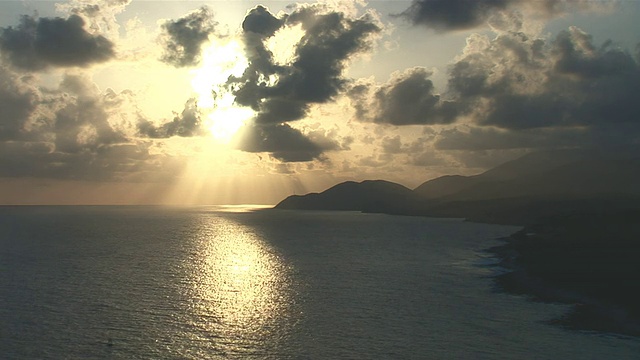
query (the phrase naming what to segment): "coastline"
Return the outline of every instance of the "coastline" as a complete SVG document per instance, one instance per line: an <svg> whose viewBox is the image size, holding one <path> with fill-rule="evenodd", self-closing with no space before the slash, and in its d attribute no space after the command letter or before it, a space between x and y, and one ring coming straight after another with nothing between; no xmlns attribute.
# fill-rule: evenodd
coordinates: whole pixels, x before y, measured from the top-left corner
<svg viewBox="0 0 640 360"><path fill-rule="evenodd" d="M462 218L466 221L489 224L518 226L522 229L503 239L504 243L486 250L498 259L494 266L503 268L507 271L493 277L496 290L526 296L535 301L570 305L571 309L559 318L550 320L549 323L577 331L590 331L605 334L640 337L640 294L637 290L637 282L640 277L640 209L636 198L626 199L613 197L606 198L550 200L530 199L505 199L447 204L424 210L411 208L400 211L360 209L364 213L380 213L402 216L419 216L441 218Z"/></svg>
<svg viewBox="0 0 640 360"><path fill-rule="evenodd" d="M528 296L534 301L569 304L573 307L562 317L548 322L573 330L601 332L627 336L640 337L640 296L637 292L637 281L640 277L640 245L637 240L640 236L640 212L633 211L551 217L527 226L503 240L504 244L486 250L498 258L498 266L508 271L493 277L498 290L513 294Z"/></svg>

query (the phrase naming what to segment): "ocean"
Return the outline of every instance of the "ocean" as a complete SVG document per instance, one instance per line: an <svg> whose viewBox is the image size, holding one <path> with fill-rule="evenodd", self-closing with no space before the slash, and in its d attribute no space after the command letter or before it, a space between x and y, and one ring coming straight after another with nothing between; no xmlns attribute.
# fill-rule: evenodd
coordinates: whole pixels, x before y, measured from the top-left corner
<svg viewBox="0 0 640 360"><path fill-rule="evenodd" d="M640 339L600 333L568 330L548 323L568 310L566 305L540 303L496 291L492 278L500 270L486 249L500 243L497 239L515 232L519 228L466 222L458 219L439 219L344 212L288 211L239 207L158 207L0 206L0 359L475 359L637 359L640 355Z"/></svg>

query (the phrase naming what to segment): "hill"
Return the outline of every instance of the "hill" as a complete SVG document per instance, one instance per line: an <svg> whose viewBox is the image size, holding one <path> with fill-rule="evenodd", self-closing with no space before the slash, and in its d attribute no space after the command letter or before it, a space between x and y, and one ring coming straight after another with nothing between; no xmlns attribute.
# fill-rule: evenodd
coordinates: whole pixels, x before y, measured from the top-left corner
<svg viewBox="0 0 640 360"><path fill-rule="evenodd" d="M401 185L382 180L341 183L325 191L301 196L290 196L277 205L277 209L323 210L343 210L443 217L459 217L486 222L523 225L530 224L542 217L571 214L577 212L597 213L609 209L631 210L640 208L640 158L636 152L610 152L591 150L556 150L529 154L474 176L451 175L430 180L411 190Z"/></svg>
<svg viewBox="0 0 640 360"><path fill-rule="evenodd" d="M576 213L596 213L615 209L628 210L640 208L640 158L633 152L624 153L589 150L559 150L530 154L474 176L447 176L427 181L415 189L416 196L431 200L420 209L420 215L444 217L462 217L485 222L525 225L530 224L543 217Z"/></svg>
<svg viewBox="0 0 640 360"><path fill-rule="evenodd" d="M296 195L289 196L274 207L280 209L357 211L391 213L405 213L416 206L417 198L412 190L399 184L382 180L367 180L359 183L351 181L338 184L321 193L312 193L300 196Z"/></svg>
<svg viewBox="0 0 640 360"><path fill-rule="evenodd" d="M550 199L583 198L601 197L605 195L618 195L627 194L640 195L640 158L630 154L577 150L558 150L553 151L534 153L496 167L481 174L467 177L459 176L447 176L427 181L415 189L417 195L431 199L438 199L439 202L470 201L527 197Z"/></svg>

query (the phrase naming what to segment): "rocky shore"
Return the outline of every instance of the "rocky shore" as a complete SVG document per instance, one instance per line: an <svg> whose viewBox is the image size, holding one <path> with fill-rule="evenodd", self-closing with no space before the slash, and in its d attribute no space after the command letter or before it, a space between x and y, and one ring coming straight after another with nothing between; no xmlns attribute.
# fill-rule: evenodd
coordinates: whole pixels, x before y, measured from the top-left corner
<svg viewBox="0 0 640 360"><path fill-rule="evenodd" d="M496 277L496 284L502 290L512 293L532 296L537 301L573 304L572 310L563 317L552 322L575 330L598 331L633 336L640 336L640 215L640 211L604 212L596 214L584 214L549 218L527 227L505 239L505 244L488 250L500 258L499 266L509 270Z"/></svg>

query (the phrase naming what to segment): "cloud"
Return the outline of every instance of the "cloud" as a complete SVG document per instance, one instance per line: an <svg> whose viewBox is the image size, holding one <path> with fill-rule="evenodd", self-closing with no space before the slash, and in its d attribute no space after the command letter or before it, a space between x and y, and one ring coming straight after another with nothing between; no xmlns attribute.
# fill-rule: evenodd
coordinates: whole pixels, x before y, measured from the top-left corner
<svg viewBox="0 0 640 360"><path fill-rule="evenodd" d="M590 35L574 26L550 39L536 37L517 32L501 32L492 39L487 36L474 34L467 39L467 46L450 66L446 99L437 94L430 79L431 73L424 68L412 68L400 73L395 73L387 83L377 85L361 81L353 86L349 93L358 120L399 126L410 125L455 125L455 127L436 127L438 135L430 142L439 151L506 151L574 147L608 147L640 142L640 104L633 95L640 92L640 66L636 57L609 40L597 46ZM387 137L380 143L384 154L407 154L413 164L424 163L416 158L423 150L408 151L409 144L402 144L398 138Z"/></svg>
<svg viewBox="0 0 640 360"><path fill-rule="evenodd" d="M100 34L106 36L111 39L118 39L120 27L115 16L126 10L125 9L133 0L70 0L64 3L56 3L56 10L83 17L87 23L86 27L91 34Z"/></svg>
<svg viewBox="0 0 640 360"><path fill-rule="evenodd" d="M158 126L145 119L141 119L138 124L138 130L140 135L152 138L168 138L173 136L188 137L204 135L205 131L202 126L201 114L199 110L195 99L189 99L185 104L184 110L179 114L176 113L172 121L163 124Z"/></svg>
<svg viewBox="0 0 640 360"><path fill-rule="evenodd" d="M128 129L140 118L135 109L129 109L131 93L126 91L118 94L109 89L103 92L84 76L65 74L57 88L43 88L38 86L32 75L19 76L4 67L0 67L0 105L3 110L0 114L0 177L39 177L65 179L110 181L149 181L151 175L162 174L164 179L170 179L177 174L179 165L167 156L150 152L154 144L149 141L141 141L132 137L133 129Z"/></svg>
<svg viewBox="0 0 640 360"><path fill-rule="evenodd" d="M284 25L284 19L280 19L275 16L265 7L260 4L248 12L242 24L242 28L245 33L251 33L258 34L265 37L270 37L274 35L276 31Z"/></svg>
<svg viewBox="0 0 640 360"><path fill-rule="evenodd" d="M54 150L48 142L0 142L0 177L36 177L62 179L105 181L155 181L159 178L149 178L144 175L153 172L162 173L165 179L171 178L171 171L177 169L177 164L172 164L167 157L150 154L150 144L141 143L135 144L114 144L100 147L94 151L73 152L71 153Z"/></svg>
<svg viewBox="0 0 640 360"><path fill-rule="evenodd" d="M312 147L312 140L301 141L302 133L293 134L286 123L304 118L312 104L320 104L330 102L340 93L345 90L348 79L344 78L343 72L348 61L355 56L372 48L372 36L381 32L381 27L371 14L355 18L323 5L315 5L298 5L291 13L277 18L262 6L250 10L243 23L243 34L249 65L242 76L230 78L228 85L232 90L237 104L252 107L257 113L254 120L256 124L253 128L253 133L269 135L273 132L297 139L303 150L304 155L294 156L290 149L279 152L280 147L285 148L289 145L282 143L270 143L267 147L260 136L249 136L244 139L245 148L270 148L276 158L300 161L317 157L322 149ZM298 27L305 33L295 47L293 60L285 64L276 64L271 53L265 44L268 39L278 35L277 29ZM252 139L259 142L253 146L247 144Z"/></svg>
<svg viewBox="0 0 640 360"><path fill-rule="evenodd" d="M411 21L415 25L422 25L439 30L456 30L472 28L484 24L494 11L504 10L513 0L414 0L409 8L400 15Z"/></svg>
<svg viewBox="0 0 640 360"><path fill-rule="evenodd" d="M29 78L21 77L0 65L0 110L0 140L15 139L19 139L25 136L27 123L31 114L35 109L37 105L37 97L28 82Z"/></svg>
<svg viewBox="0 0 640 360"><path fill-rule="evenodd" d="M587 128L542 128L518 130L508 130L491 127L463 126L444 130L440 132L434 144L435 148L441 150L460 150L471 151L525 149L540 149L572 147L576 147L593 141L593 133Z"/></svg>
<svg viewBox="0 0 640 360"><path fill-rule="evenodd" d="M396 154L403 153L402 145L400 136L396 136L392 138L388 137L383 138L382 143L382 147L383 153L390 154Z"/></svg>
<svg viewBox="0 0 640 360"><path fill-rule="evenodd" d="M287 124L250 124L243 127L238 133L235 140L240 150L257 153L262 152L269 152L273 157L285 162L302 162L320 158L324 151L333 149L333 146L325 147L312 141L300 131Z"/></svg>
<svg viewBox="0 0 640 360"><path fill-rule="evenodd" d="M229 80L239 105L250 106L258 112L257 123L280 123L297 120L304 117L310 104L328 102L342 90L347 80L341 76L347 60L371 47L370 35L377 33L381 30L372 17L366 15L357 19L348 18L344 13L328 10L322 6L301 6L294 11L281 19L277 19L262 7L252 9L243 23L248 51L249 65L243 76ZM274 64L273 55L264 45L264 41L271 36L282 26L292 27L300 24L305 34L295 48L295 58L290 64ZM269 83L268 79L274 75L275 83Z"/></svg>
<svg viewBox="0 0 640 360"><path fill-rule="evenodd" d="M41 70L51 67L86 67L92 64L104 62L115 57L114 44L106 38L100 35L92 35L84 29L85 22L79 15L72 15L65 19L57 17L53 18L40 18L24 15L20 19L20 24L16 27L0 28L0 48L3 58L17 68L30 71Z"/></svg>
<svg viewBox="0 0 640 360"><path fill-rule="evenodd" d="M458 105L451 101L442 100L440 95L435 93L433 82L429 78L433 73L425 68L416 67L407 70L402 73L398 72L392 74L391 79L385 84L376 87L365 84L360 84L353 87L349 92L358 120L385 124L400 125L429 124L447 124L454 121L459 112Z"/></svg>
<svg viewBox="0 0 640 360"><path fill-rule="evenodd" d="M209 36L213 34L217 24L213 19L213 13L205 6L204 6L176 20L168 20L161 25L162 33L160 37L160 42L164 50L161 60L166 63L178 67L184 67L197 65L200 60L201 46L209 40Z"/></svg>
<svg viewBox="0 0 640 360"><path fill-rule="evenodd" d="M84 79L80 77L67 75L60 85L60 90L64 93L58 99L58 106L49 130L55 134L55 151L67 153L76 153L86 151L94 151L103 146L124 142L126 137L119 131L113 127L109 120L109 116L102 101L97 94L92 93L93 87ZM69 94L75 94L70 98Z"/></svg>
<svg viewBox="0 0 640 360"><path fill-rule="evenodd" d="M479 36L472 36L464 53L450 68L449 90L458 103L468 105L462 113L471 123L464 126L441 131L434 145L441 150L484 151L488 150L541 149L575 147L615 147L640 142L640 105L634 97L640 90L640 65L632 54L609 41L597 46L590 35L574 26L549 40L531 37L518 33L501 34L492 40Z"/></svg>
<svg viewBox="0 0 640 360"><path fill-rule="evenodd" d="M520 11L527 11L537 16L550 17L560 16L572 12L606 9L612 6L614 2L602 2L587 0L542 0L538 1L522 0L413 0L411 5L399 15L415 25L420 25L440 31L464 30L482 26L488 23L499 28L505 25L505 20L513 27L514 22L522 24L516 13Z"/></svg>
<svg viewBox="0 0 640 360"><path fill-rule="evenodd" d="M577 28L573 27L560 33L551 41L529 37L520 33L501 34L491 41L478 37L471 38L464 54L450 69L449 90L459 104L466 104L466 115L471 117L477 124L495 126L505 129L522 129L552 127L603 126L625 122L637 122L640 114L640 105L632 95L640 90L640 68L632 55L608 41L599 47L594 45L590 36Z"/></svg>

